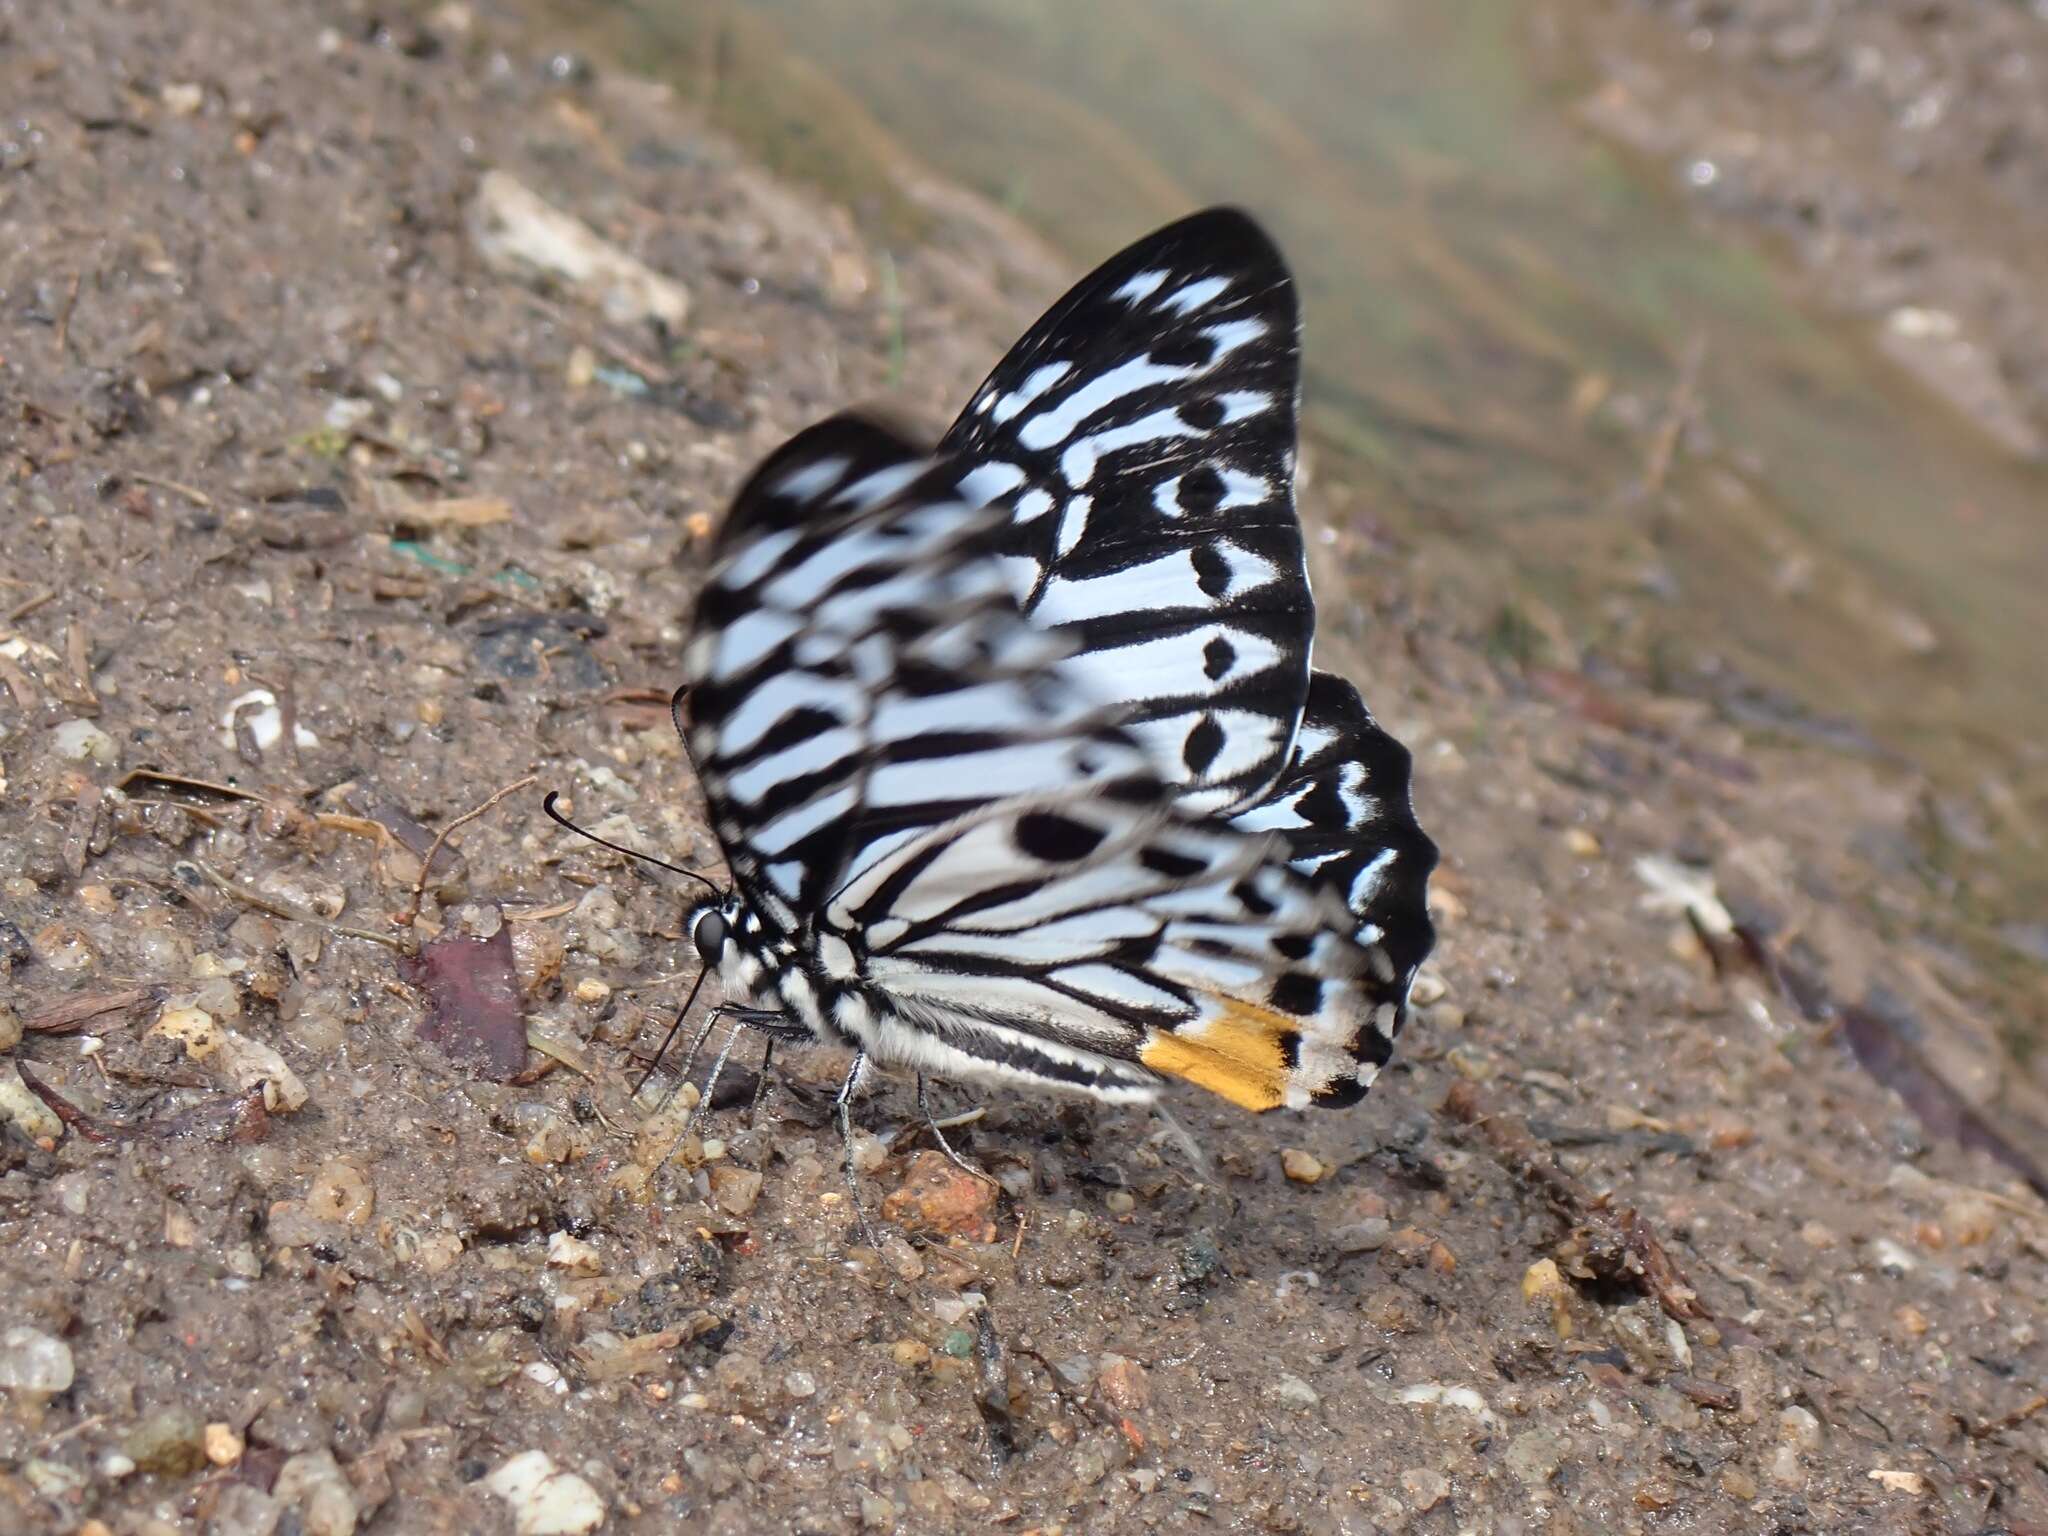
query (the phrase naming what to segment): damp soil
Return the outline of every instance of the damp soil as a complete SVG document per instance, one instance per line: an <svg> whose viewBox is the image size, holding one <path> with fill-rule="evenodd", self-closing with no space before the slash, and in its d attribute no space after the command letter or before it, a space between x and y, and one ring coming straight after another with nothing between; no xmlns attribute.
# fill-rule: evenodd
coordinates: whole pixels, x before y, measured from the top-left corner
<svg viewBox="0 0 2048 1536"><path fill-rule="evenodd" d="M885 255L848 213L769 176L665 92L558 52L487 9L75 1L61 13L0 2L0 435L0 810L0 1529L35 1533L669 1531L2019 1531L2048 1525L2040 1137L1988 1037L2014 998L1955 944L1916 775L1609 674L1551 665L1324 475L1305 491L1324 604L1321 646L1417 753L1417 807L1447 856L1433 899L1442 935L1398 1062L1353 1112L1256 1120L1188 1092L1154 1116L997 1095L951 1136L1004 1185L994 1200L947 1178L900 1083L860 1104L862 1190L884 1238L861 1247L834 1170L829 1052L777 1058L754 1116L747 1070L676 1158L635 1080L696 970L680 932L681 884L578 842L539 813L547 788L608 837L716 868L665 703L706 534L748 464L818 414L877 397L934 426L1061 279L1061 264L965 195L912 181L924 239ZM475 210L487 171L511 177L662 278L665 326L486 260Z"/></svg>

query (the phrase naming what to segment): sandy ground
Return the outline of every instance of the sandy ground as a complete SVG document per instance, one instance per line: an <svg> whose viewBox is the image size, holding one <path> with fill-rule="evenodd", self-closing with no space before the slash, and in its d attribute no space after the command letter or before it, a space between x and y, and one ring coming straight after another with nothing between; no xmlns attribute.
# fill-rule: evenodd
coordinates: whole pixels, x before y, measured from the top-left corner
<svg viewBox="0 0 2048 1536"><path fill-rule="evenodd" d="M1001 1097L957 1136L1006 1186L993 1206L934 1172L900 1085L862 1105L864 1187L889 1236L857 1248L832 1167L827 1058L778 1063L757 1121L726 1108L677 1161L628 1089L695 963L679 940L680 891L556 831L537 807L552 786L604 831L698 866L716 862L662 708L703 535L748 463L809 418L881 394L937 424L1059 275L959 200L926 187L935 240L885 269L846 216L772 183L651 88L573 68L463 12L379 26L344 5L0 1L0 517L0 968L0 1531L52 1532L969 1531L2024 1531L2048 1528L2044 1208L1968 1115L1995 1067L1942 1055L1940 1022L1973 999L1959 960L1916 935L1940 892L1915 860L1916 791L1882 767L1749 740L1699 707L1516 666L1476 615L1430 604L1399 551L1316 489L1325 641L1417 754L1419 810L1444 847L1440 945L1399 1064L1356 1112L1256 1121L1190 1094L1172 1105L1201 1159L1152 1117ZM601 295L488 265L474 213L487 170L508 174L630 256ZM530 1046L496 1071L421 1037L445 997L392 947L437 937L442 952L499 961ZM501 787L533 780L451 834L406 922L435 835ZM1720 898L1745 926L1714 938ZM1963 1090L1941 1100L1923 1056Z"/></svg>

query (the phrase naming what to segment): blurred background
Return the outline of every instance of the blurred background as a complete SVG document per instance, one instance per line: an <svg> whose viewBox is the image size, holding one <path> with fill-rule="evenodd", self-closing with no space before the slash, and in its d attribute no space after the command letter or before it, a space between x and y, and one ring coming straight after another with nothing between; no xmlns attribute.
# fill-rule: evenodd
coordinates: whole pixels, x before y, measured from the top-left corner
<svg viewBox="0 0 2048 1536"><path fill-rule="evenodd" d="M2048 133L2030 60L2048 53L2038 6L1830 8L1700 3L1561 4L1140 0L1105 8L1048 0L894 0L880 7L779 0L703 5L534 2L552 33L665 78L775 167L845 199L879 244L916 242L927 213L900 188L921 173L971 185L1063 249L1076 273L1143 231L1207 201L1245 202L1277 232L1305 287L1309 466L1338 515L1421 554L1419 582L1447 584L1491 617L1490 643L1545 675L1622 676L1762 732L1910 767L1926 776L1917 859L1979 967L2010 985L2013 1011L1992 1026L2023 1056L2038 1038L2048 940L2040 850L2048 801L2048 693L2040 680L2048 396Z"/></svg>

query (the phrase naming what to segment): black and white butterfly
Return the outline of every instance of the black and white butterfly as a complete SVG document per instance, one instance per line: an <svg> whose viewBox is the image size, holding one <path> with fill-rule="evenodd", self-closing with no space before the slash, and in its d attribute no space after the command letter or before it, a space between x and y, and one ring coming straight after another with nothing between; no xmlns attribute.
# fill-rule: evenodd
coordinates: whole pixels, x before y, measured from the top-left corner
<svg viewBox="0 0 2048 1536"><path fill-rule="evenodd" d="M1392 1054L1413 975L1433 939L1423 897L1436 852L1411 815L1408 752L1379 728L1350 684L1309 667L1314 616L1293 489L1299 359L1294 285L1271 241L1242 213L1211 209L1160 231L1114 257L1061 300L1003 359L934 452L858 415L833 418L795 437L755 471L720 529L684 655L685 736L734 885L691 911L688 931L740 1024L853 1049L840 1114L871 1063L950 1078L1010 1081L1141 1103L1177 1076L1254 1110L1353 1104Z"/></svg>

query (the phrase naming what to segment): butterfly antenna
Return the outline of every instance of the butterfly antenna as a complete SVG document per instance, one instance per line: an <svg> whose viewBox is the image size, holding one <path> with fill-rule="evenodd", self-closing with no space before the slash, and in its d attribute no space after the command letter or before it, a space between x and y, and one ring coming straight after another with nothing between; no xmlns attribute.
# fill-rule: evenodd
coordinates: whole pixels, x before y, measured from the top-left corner
<svg viewBox="0 0 2048 1536"><path fill-rule="evenodd" d="M544 813L559 825L594 843L636 860L654 865L697 881L716 897L723 894L714 882L700 873L677 865L647 853L626 847L602 837L576 824L557 810L556 803L560 797L560 791L549 791L543 802Z"/></svg>

